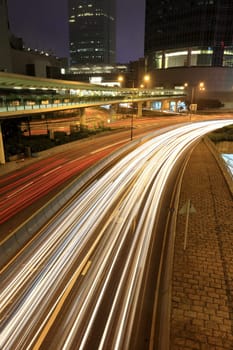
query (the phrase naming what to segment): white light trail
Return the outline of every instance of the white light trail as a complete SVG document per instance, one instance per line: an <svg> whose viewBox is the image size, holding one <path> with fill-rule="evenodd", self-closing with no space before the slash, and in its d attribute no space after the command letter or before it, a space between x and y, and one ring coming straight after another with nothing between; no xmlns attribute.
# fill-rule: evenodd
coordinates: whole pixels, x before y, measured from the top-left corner
<svg viewBox="0 0 233 350"><path fill-rule="evenodd" d="M93 183L49 226L45 230L33 248L33 252L29 251L16 269L4 275L0 297L1 317L3 326L0 342L0 349L30 349L37 340L38 330L42 328L46 313L52 314L62 295L64 295L72 277L80 269L80 274L88 261L92 261L80 285L78 294L68 322L65 318L66 330L60 341L59 348L64 349L71 348L76 335L81 331L80 349L84 349L85 345L89 338L92 326L106 292L113 271L124 243L130 238L131 243L117 289L98 349L105 349L113 324L115 331L111 346L117 349L122 347L129 339L135 314L135 305L139 302L138 298L150 243L155 222L157 209L168 177L176 162L190 144L205 134L215 129L232 124L232 121L217 120L183 125L151 139L141 145L122 159L99 179ZM140 217L132 234L132 228L140 210ZM87 328L83 329L84 320L89 320ZM75 270L68 279L69 273L75 266ZM53 298L59 292L57 299Z"/></svg>

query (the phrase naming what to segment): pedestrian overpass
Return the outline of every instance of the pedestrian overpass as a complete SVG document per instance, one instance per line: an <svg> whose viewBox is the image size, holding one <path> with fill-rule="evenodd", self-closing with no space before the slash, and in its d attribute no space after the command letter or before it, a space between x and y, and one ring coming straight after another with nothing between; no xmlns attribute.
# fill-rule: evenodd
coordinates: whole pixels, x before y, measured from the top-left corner
<svg viewBox="0 0 233 350"><path fill-rule="evenodd" d="M176 108L177 102L185 97L184 91L180 90L148 89L144 88L121 88L117 86L112 87L73 81L41 78L15 74L10 73L0 72L0 163L4 165L5 159L1 126L1 121L16 118L21 118L28 116L42 114L71 109L79 109L81 112L80 124L85 124L85 108L106 105L111 105L113 108L122 103L128 103L137 105L137 115L142 117L142 109L143 103L150 103L156 101L161 101L161 110L170 109L170 104L172 101Z"/></svg>

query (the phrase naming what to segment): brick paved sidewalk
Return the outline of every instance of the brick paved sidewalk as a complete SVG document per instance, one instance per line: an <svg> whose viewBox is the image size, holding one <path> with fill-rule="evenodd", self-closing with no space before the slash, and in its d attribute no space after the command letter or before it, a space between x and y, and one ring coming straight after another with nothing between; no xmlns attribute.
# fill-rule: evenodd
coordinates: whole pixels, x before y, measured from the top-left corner
<svg viewBox="0 0 233 350"><path fill-rule="evenodd" d="M179 215L177 226L174 261L171 320L170 350L184 349L189 350L194 349L207 350L233 350L233 200L229 190L214 158L203 141L194 150L185 173L181 196L181 207L189 198L197 213L190 213L186 251L184 249L184 239L185 215Z"/></svg>

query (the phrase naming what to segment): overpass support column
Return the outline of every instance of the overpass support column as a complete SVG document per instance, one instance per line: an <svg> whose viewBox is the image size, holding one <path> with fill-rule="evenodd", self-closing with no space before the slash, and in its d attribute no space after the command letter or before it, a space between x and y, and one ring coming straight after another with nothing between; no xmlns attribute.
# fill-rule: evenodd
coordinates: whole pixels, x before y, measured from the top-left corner
<svg viewBox="0 0 233 350"><path fill-rule="evenodd" d="M80 129L83 129L86 125L86 121L85 108L83 107L81 108L80 109Z"/></svg>
<svg viewBox="0 0 233 350"><path fill-rule="evenodd" d="M162 57L162 68L165 69L166 67L166 58L165 53L163 50Z"/></svg>
<svg viewBox="0 0 233 350"><path fill-rule="evenodd" d="M118 108L118 104L112 104L111 107L110 111L111 119L113 120L117 119Z"/></svg>
<svg viewBox="0 0 233 350"><path fill-rule="evenodd" d="M163 100L162 103L162 110L169 110L170 108L170 101L168 100Z"/></svg>
<svg viewBox="0 0 233 350"><path fill-rule="evenodd" d="M137 115L138 117L142 117L142 102L138 102L137 105Z"/></svg>
<svg viewBox="0 0 233 350"><path fill-rule="evenodd" d="M187 60L187 66L190 67L191 65L191 57L192 59L191 52L191 48L188 49Z"/></svg>
<svg viewBox="0 0 233 350"><path fill-rule="evenodd" d="M5 164L5 158L4 149L3 140L2 133L1 122L0 124L0 164Z"/></svg>

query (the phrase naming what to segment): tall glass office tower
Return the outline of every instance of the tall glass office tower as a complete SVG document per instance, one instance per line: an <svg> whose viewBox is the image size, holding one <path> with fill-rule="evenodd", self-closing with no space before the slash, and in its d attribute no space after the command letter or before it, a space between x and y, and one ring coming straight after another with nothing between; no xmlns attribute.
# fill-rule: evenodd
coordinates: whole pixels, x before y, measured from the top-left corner
<svg viewBox="0 0 233 350"><path fill-rule="evenodd" d="M111 64L115 63L115 0L68 0L69 8L69 33L70 49L71 65L98 64Z"/></svg>
<svg viewBox="0 0 233 350"><path fill-rule="evenodd" d="M186 66L233 67L233 0L166 0L146 0L145 48L145 54L148 58L149 66L155 68L168 68Z"/></svg>

